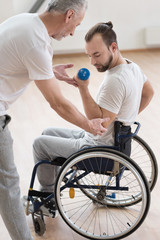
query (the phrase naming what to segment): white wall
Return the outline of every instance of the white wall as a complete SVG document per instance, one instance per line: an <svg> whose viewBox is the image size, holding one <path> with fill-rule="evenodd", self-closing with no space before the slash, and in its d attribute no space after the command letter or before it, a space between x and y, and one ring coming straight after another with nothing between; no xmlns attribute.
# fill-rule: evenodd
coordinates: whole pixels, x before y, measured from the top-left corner
<svg viewBox="0 0 160 240"><path fill-rule="evenodd" d="M28 12L34 4L37 1L35 0L0 0L0 23L9 17L14 15L17 14L24 12Z"/></svg>
<svg viewBox="0 0 160 240"><path fill-rule="evenodd" d="M156 26L160 27L160 0L131 0L88 0L89 6L84 20L81 25L77 29L74 37L69 37L59 42L57 41L53 41L53 46L55 50L55 53L67 53L80 52L84 51L84 36L88 29L96 23L111 20L113 24L118 37L119 46L121 50L134 49L139 49L146 48L145 39L144 28L151 26L155 27ZM32 7L36 0L0 0L0 17L0 21L14 14L27 11ZM46 0L39 12L42 12L46 5L49 0Z"/></svg>
<svg viewBox="0 0 160 240"><path fill-rule="evenodd" d="M13 15L13 0L0 0L0 23L6 19L7 18Z"/></svg>
<svg viewBox="0 0 160 240"><path fill-rule="evenodd" d="M36 1L37 0L12 0L14 4L14 14L17 14L23 12L28 12L34 4Z"/></svg>
<svg viewBox="0 0 160 240"><path fill-rule="evenodd" d="M149 26L160 26L160 0L151 0L153 1L139 0L88 0L89 4L88 10L84 20L80 27L78 27L74 37L70 37L65 39L60 42L54 42L54 48L56 53L83 51L84 45L84 36L88 29L98 22L105 22L111 20L114 26L114 30L116 31L118 39L119 45L120 50L137 49L142 49L147 47L145 43L144 34L145 28Z"/></svg>

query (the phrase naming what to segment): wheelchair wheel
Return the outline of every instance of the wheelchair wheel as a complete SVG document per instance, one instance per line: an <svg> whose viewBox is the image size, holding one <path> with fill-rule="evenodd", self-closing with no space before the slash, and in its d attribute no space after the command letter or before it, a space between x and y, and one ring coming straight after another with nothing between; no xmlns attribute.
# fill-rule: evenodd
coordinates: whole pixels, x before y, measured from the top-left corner
<svg viewBox="0 0 160 240"><path fill-rule="evenodd" d="M158 166L156 158L152 150L149 146L143 139L136 135L132 138L131 149L131 156L130 158L136 162L143 172L144 173L149 185L150 191L152 191L156 183L158 175ZM138 196L130 201L126 201L126 205L124 202L123 206L126 206L138 203L141 199L140 194L138 198ZM110 204L110 206L115 206L113 205L118 204L118 200L115 201L114 197L114 193L113 196L110 197L110 201L108 200L107 199L107 204ZM81 189L87 196L93 199L94 202L93 194L91 195L89 191L85 189Z"/></svg>
<svg viewBox="0 0 160 240"><path fill-rule="evenodd" d="M137 165L137 164L125 155L114 150L100 147L83 150L71 156L64 164L61 168L55 184L55 200L60 214L64 220L71 228L84 237L91 239L105 240L110 239L120 239L126 237L137 229L144 220L148 212L150 203L150 193L147 181L141 169ZM141 199L142 200L137 203L137 199ZM133 204L135 200L137 204Z"/></svg>
<svg viewBox="0 0 160 240"><path fill-rule="evenodd" d="M39 236L43 236L44 232L45 234L46 229L44 221L41 217L42 216L38 216L34 217L32 215L34 225L34 229L37 235L38 233Z"/></svg>
<svg viewBox="0 0 160 240"><path fill-rule="evenodd" d="M150 191L152 191L156 183L158 174L158 166L155 155L154 154L152 150L146 142L138 136L134 136L132 139L131 157L138 165L141 168L145 175L148 181L150 189Z"/></svg>

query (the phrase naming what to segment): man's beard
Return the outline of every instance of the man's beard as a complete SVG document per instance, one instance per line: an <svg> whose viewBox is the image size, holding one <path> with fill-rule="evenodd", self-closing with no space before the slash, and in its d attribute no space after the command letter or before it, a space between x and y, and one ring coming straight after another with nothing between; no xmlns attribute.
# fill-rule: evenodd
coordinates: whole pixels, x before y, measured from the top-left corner
<svg viewBox="0 0 160 240"><path fill-rule="evenodd" d="M106 65L100 65L96 64L98 65L95 64L94 66L98 66L96 67L99 72L104 72L108 70L110 66L113 59L113 56L111 55L107 63L104 64Z"/></svg>

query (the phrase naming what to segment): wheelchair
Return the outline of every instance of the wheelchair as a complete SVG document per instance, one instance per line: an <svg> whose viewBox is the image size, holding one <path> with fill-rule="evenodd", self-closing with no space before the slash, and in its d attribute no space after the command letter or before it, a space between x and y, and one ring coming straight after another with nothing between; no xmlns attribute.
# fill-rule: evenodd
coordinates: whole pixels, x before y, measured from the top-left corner
<svg viewBox="0 0 160 240"><path fill-rule="evenodd" d="M153 152L146 142L137 136L140 127L139 123L135 122L136 128L133 134L130 127L124 127L120 121L115 122L115 146L111 147L105 146L99 146L83 149L71 155L68 159L58 158L53 161L41 161L34 166L28 193L26 212L27 216L31 213L35 231L41 237L46 230L43 213L41 209L43 205L48 203L48 207L51 213L50 205L51 199L55 199L56 206L63 220L67 223L69 227L82 236L89 239L105 240L112 239L121 239L133 233L142 223L146 217L149 210L150 202L150 191L153 190L157 180L158 170L156 159ZM41 164L49 164L61 167L55 183L55 188L54 192L46 193L35 190L33 188L35 180L37 169ZM33 213L29 212L29 205L31 201L33 208Z"/></svg>

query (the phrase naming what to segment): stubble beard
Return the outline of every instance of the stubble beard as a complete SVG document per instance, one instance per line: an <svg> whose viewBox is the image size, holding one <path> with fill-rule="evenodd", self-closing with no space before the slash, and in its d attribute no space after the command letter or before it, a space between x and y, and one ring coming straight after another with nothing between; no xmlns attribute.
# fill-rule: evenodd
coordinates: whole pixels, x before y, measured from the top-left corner
<svg viewBox="0 0 160 240"><path fill-rule="evenodd" d="M112 54L109 58L109 60L107 61L108 62L103 65L97 65L100 67L97 67L97 70L100 72L104 72L108 70L109 68L110 70L110 66L113 59L113 58ZM95 64L95 66L96 66L96 65Z"/></svg>

